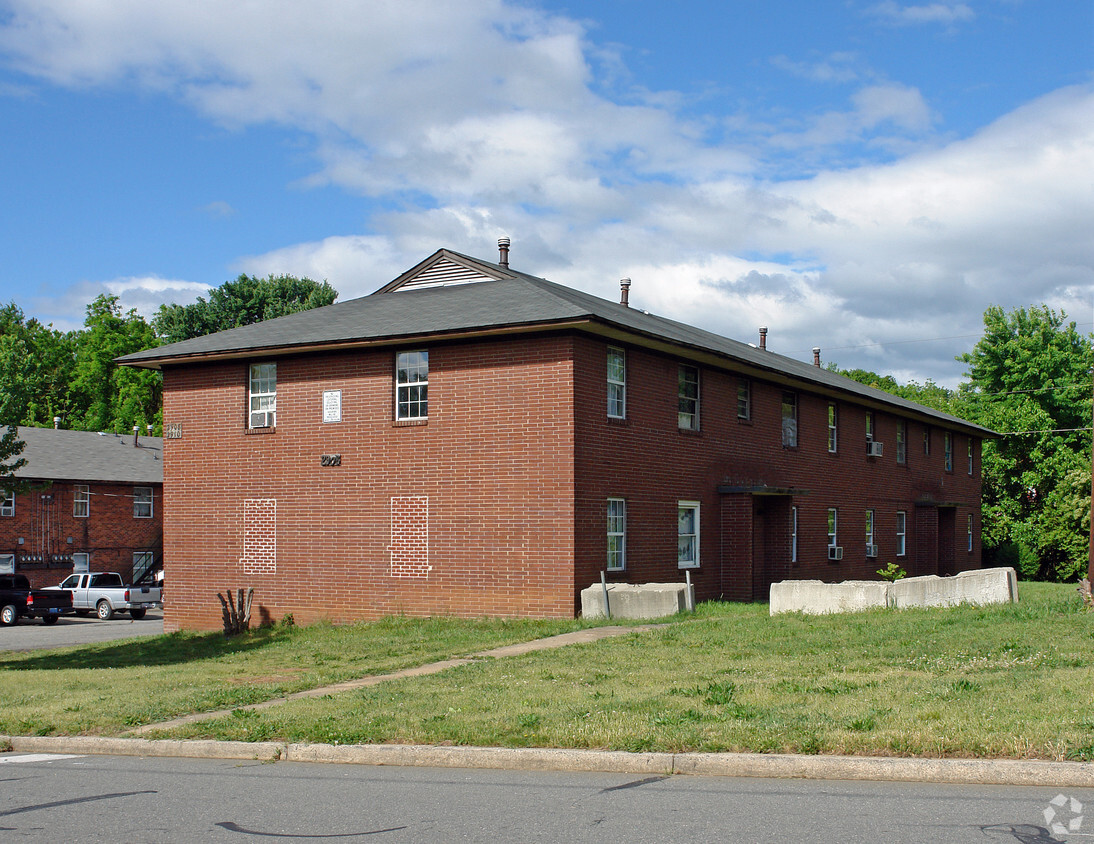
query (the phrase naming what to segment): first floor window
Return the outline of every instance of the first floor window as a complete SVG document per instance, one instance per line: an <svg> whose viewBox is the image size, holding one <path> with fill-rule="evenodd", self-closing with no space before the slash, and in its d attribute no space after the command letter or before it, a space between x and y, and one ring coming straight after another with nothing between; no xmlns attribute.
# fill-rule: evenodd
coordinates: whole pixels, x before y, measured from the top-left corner
<svg viewBox="0 0 1094 844"><path fill-rule="evenodd" d="M608 498L607 503L607 553L606 568L610 571L621 571L625 569L626 559L626 503L624 499L618 498Z"/></svg>
<svg viewBox="0 0 1094 844"><path fill-rule="evenodd" d="M15 574L15 554L0 554L0 574Z"/></svg>
<svg viewBox="0 0 1094 844"><path fill-rule="evenodd" d="M872 508L865 511L865 523L866 557L877 557L877 549L875 533L875 512Z"/></svg>
<svg viewBox="0 0 1094 844"><path fill-rule="evenodd" d="M14 492L0 490L0 516L7 517L13 517L15 514L15 497Z"/></svg>
<svg viewBox="0 0 1094 844"><path fill-rule="evenodd" d="M90 555L86 552L77 552L72 554L73 562L73 571L78 574L90 572L89 565Z"/></svg>
<svg viewBox="0 0 1094 844"><path fill-rule="evenodd" d="M625 418L626 404L626 373L625 354L623 348L609 347L607 353L607 416L614 418Z"/></svg>
<svg viewBox="0 0 1094 844"><path fill-rule="evenodd" d="M429 367L427 349L398 353L396 360L396 420L428 418L428 387Z"/></svg>
<svg viewBox="0 0 1094 844"><path fill-rule="evenodd" d="M798 562L798 510L797 506L791 506L791 562L794 563Z"/></svg>
<svg viewBox="0 0 1094 844"><path fill-rule="evenodd" d="M153 489L150 487L134 487L133 514L134 518L152 518L153 514Z"/></svg>
<svg viewBox="0 0 1094 844"><path fill-rule="evenodd" d="M152 569L154 562L154 556L152 551L133 552L132 583L140 583Z"/></svg>
<svg viewBox="0 0 1094 844"><path fill-rule="evenodd" d="M829 508L827 512L827 526L828 544L829 548L835 548L838 544L838 512L836 508Z"/></svg>
<svg viewBox="0 0 1094 844"><path fill-rule="evenodd" d="M698 430L699 424L699 371L697 367L681 364L678 368L678 428L689 430Z"/></svg>
<svg viewBox="0 0 1094 844"><path fill-rule="evenodd" d="M898 511L896 515L896 556L901 557L906 555L906 511Z"/></svg>
<svg viewBox="0 0 1094 844"><path fill-rule="evenodd" d="M782 403L782 446L787 447L796 447L798 443L797 416L797 397L794 392L783 392Z"/></svg>
<svg viewBox="0 0 1094 844"><path fill-rule="evenodd" d="M836 403L829 403L828 408L828 452L833 453L837 451L838 442L837 435L837 425L838 421L837 408Z"/></svg>
<svg viewBox="0 0 1094 844"><path fill-rule="evenodd" d="M699 502L678 502L678 567L682 569L699 567Z"/></svg>
<svg viewBox="0 0 1094 844"><path fill-rule="evenodd" d="M88 518L90 506L90 491L88 485L74 485L74 497L73 516L76 518Z"/></svg>
<svg viewBox="0 0 1094 844"><path fill-rule="evenodd" d="M274 427L276 423L276 363L263 363L261 364L251 364L249 372L249 418L248 427L253 429Z"/></svg>
<svg viewBox="0 0 1094 844"><path fill-rule="evenodd" d="M970 513L967 518L967 549L970 554L973 550L973 518Z"/></svg>

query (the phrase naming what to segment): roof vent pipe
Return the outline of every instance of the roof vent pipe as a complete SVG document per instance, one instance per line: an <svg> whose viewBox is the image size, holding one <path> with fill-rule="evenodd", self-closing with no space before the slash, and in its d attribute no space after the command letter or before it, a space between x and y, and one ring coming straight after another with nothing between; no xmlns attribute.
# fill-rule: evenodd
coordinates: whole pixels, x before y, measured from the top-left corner
<svg viewBox="0 0 1094 844"><path fill-rule="evenodd" d="M134 424L133 429L133 434L134 438L133 443L134 447L136 447L140 444L138 438L139 426Z"/></svg>
<svg viewBox="0 0 1094 844"><path fill-rule="evenodd" d="M60 416L53 416L54 429L56 430L60 428L61 418Z"/></svg>
<svg viewBox="0 0 1094 844"><path fill-rule="evenodd" d="M510 238L506 237L503 237L498 239L499 255L499 265L507 269L509 266L509 256Z"/></svg>
<svg viewBox="0 0 1094 844"><path fill-rule="evenodd" d="M620 304L625 307L629 307L629 291L631 284L631 278L622 278L620 281Z"/></svg>
<svg viewBox="0 0 1094 844"><path fill-rule="evenodd" d="M768 329L765 325L759 328L759 348L766 351L767 345L767 337Z"/></svg>
<svg viewBox="0 0 1094 844"><path fill-rule="evenodd" d="M153 424L146 424L146 434L148 437L152 437L154 428Z"/></svg>
<svg viewBox="0 0 1094 844"><path fill-rule="evenodd" d="M815 366L820 367L821 365L820 351L820 347L813 347L812 351L813 353L813 362Z"/></svg>

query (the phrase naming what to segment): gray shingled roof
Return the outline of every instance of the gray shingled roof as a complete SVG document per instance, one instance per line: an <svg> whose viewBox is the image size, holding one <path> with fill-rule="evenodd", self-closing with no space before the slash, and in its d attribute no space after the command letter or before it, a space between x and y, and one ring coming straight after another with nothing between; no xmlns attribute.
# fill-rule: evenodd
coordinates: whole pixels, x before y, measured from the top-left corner
<svg viewBox="0 0 1094 844"><path fill-rule="evenodd" d="M142 436L134 447L134 436L19 426L18 437L26 446L19 456L28 462L14 474L20 479L85 482L108 482L142 484L163 484L163 438Z"/></svg>
<svg viewBox="0 0 1094 844"><path fill-rule="evenodd" d="M441 250L380 291L390 290L401 280L443 259L478 269L497 280L387 293L381 293L124 356L118 363L155 368L222 357L233 357L336 346L499 329L586 323L697 353L719 357L769 374L777 380L790 380L819 388L824 392L853 396L872 404L899 408L914 416L930 418L986 436L994 435L992 431L859 383L825 369L669 319L660 317L511 269L446 250Z"/></svg>

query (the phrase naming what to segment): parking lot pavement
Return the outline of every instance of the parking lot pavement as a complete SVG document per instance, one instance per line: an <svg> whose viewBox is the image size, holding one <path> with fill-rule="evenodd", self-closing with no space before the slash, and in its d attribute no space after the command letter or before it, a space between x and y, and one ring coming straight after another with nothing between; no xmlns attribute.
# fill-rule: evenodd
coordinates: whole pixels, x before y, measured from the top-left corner
<svg viewBox="0 0 1094 844"><path fill-rule="evenodd" d="M47 625L38 620L21 619L15 626L0 627L0 651L26 651L61 647L122 639L163 633L163 615L161 610L151 610L142 620L132 620L125 614L120 614L108 621L102 621L94 617L64 616L52 625Z"/></svg>

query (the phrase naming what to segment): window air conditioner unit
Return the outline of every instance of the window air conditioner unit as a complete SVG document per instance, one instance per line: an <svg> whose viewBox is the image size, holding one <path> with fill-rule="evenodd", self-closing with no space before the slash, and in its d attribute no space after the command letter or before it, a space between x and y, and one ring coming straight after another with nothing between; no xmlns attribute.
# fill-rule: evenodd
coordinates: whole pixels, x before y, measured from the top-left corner
<svg viewBox="0 0 1094 844"><path fill-rule="evenodd" d="M875 441L868 441L867 446L867 455L870 457L883 457L883 443Z"/></svg>
<svg viewBox="0 0 1094 844"><path fill-rule="evenodd" d="M250 417L250 428L261 428L274 427L275 423L275 412L263 411L261 412L251 412Z"/></svg>
<svg viewBox="0 0 1094 844"><path fill-rule="evenodd" d="M878 546L875 544L866 544L866 556L869 558L876 558L878 555Z"/></svg>
<svg viewBox="0 0 1094 844"><path fill-rule="evenodd" d="M843 548L840 546L828 546L828 559L831 561L838 561L843 559Z"/></svg>

